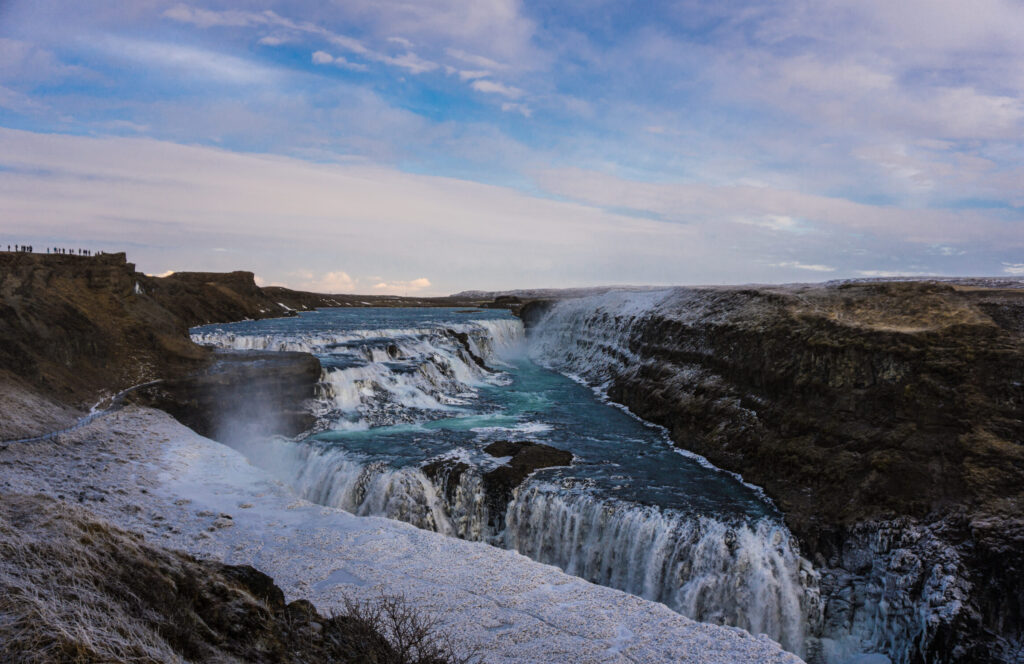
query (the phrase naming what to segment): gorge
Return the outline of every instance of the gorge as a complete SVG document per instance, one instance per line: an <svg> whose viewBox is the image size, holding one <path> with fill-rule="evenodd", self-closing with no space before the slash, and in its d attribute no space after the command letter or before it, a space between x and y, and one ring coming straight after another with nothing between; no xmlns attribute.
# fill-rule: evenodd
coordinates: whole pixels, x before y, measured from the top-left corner
<svg viewBox="0 0 1024 664"><path fill-rule="evenodd" d="M240 442L245 453L319 503L405 520L421 527L513 549L591 580L662 602L689 616L766 633L812 662L842 662L871 652L901 663L928 661L1013 661L1020 649L1020 521L1014 509L1020 490L1020 291L909 283L850 283L813 287L623 292L525 305L526 340L511 319L472 320L482 312L446 312L406 325L308 318L306 331L285 331L291 320L194 330L195 341L232 348L305 350L316 353L325 365L319 430L301 444ZM603 441L587 425L589 409L605 412L602 395L661 426L665 433L636 422L651 440L668 439L765 488L772 504L738 481L722 490L723 474L698 457L687 471L636 445L631 431ZM485 480L496 462L479 448L501 436L540 441L574 452L573 467L541 470L498 500ZM598 393L592 405L566 387L554 393L527 387L541 370L533 361L571 376ZM549 404L524 408L499 394L510 387L518 400L545 397ZM551 400L572 403L572 416L559 420ZM673 476L661 486L652 466ZM623 490L628 485L656 488L649 491Z"/></svg>
<svg viewBox="0 0 1024 664"><path fill-rule="evenodd" d="M224 442L316 504L400 520L435 533L513 550L579 577L662 604L685 616L766 635L809 662L1011 662L1019 659L1022 608L1021 441L1024 293L1015 282L847 282L808 286L611 291L524 303L517 319L501 308L480 308L487 298L443 300L425 308L339 307L350 298L260 290L245 273L184 275L175 280L145 277L119 255L89 259L12 256L0 286L5 314L4 468L20 468L11 439L69 425L101 397L146 382L125 401L163 408L195 430ZM190 327L243 316L257 320Z"/></svg>

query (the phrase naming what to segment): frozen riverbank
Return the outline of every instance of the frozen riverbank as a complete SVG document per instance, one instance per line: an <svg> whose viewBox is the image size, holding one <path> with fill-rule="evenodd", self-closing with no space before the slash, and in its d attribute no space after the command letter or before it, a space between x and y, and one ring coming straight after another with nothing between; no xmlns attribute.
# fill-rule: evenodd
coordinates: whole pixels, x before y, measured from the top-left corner
<svg viewBox="0 0 1024 664"><path fill-rule="evenodd" d="M157 411L130 408L90 424L58 441L22 446L10 445L0 451L0 490L9 493L44 493L82 504L116 525L143 533L151 541L233 564L249 564L271 575L290 598L306 597L325 613L341 608L343 594L371 597L383 592L404 594L416 607L437 614L458 639L481 646L486 662L800 662L768 639L737 630L694 622L660 605L618 591L590 584L512 552L443 536L386 519L356 517L339 510L312 505L226 447L199 436Z"/></svg>

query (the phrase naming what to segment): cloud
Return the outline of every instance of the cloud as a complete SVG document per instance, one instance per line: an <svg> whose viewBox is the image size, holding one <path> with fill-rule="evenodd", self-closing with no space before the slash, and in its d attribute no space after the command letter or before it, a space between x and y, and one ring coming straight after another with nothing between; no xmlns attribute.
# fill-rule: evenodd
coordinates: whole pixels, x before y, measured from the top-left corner
<svg viewBox="0 0 1024 664"><path fill-rule="evenodd" d="M853 127L880 133L931 138L1011 138L1019 134L1024 116L1024 103L1017 97L979 89L973 85L908 83L891 61L860 55L850 60L835 60L817 51L793 56L747 51L720 62L715 85L730 96L778 108L811 122L848 130Z"/></svg>
<svg viewBox="0 0 1024 664"><path fill-rule="evenodd" d="M777 214L770 214L752 218L741 217L736 219L740 223L748 224L765 228L775 231L800 232L803 230L801 222L793 217L787 215Z"/></svg>
<svg viewBox="0 0 1024 664"><path fill-rule="evenodd" d="M190 23L201 28L224 27L270 27L295 33L315 36L325 40L337 47L358 55L368 60L404 69L415 75L435 70L439 65L409 52L395 56L368 47L359 39L332 31L320 25L304 21L297 21L283 17L272 11L254 12L235 10L215 11L195 8L185 5L178 5L164 12L164 17L181 22ZM343 58L333 58L330 63L350 69L365 70L365 65L350 63ZM265 41L268 37L261 38L260 43L283 43L283 37L273 36L270 42ZM314 54L314 63L327 65L328 61L317 61ZM323 56L330 55L323 51L316 51ZM406 39L399 43L410 43ZM394 42L395 38L386 40Z"/></svg>
<svg viewBox="0 0 1024 664"><path fill-rule="evenodd" d="M502 111L519 113L528 118L532 116L533 112L531 108L526 104L514 103L502 103L501 107Z"/></svg>
<svg viewBox="0 0 1024 664"><path fill-rule="evenodd" d="M464 81L486 77L491 75L491 72L487 70L459 70L458 73L460 79Z"/></svg>
<svg viewBox="0 0 1024 664"><path fill-rule="evenodd" d="M48 110L48 106L38 101L30 96L4 86L0 85L0 108L20 113L30 113Z"/></svg>
<svg viewBox="0 0 1024 664"><path fill-rule="evenodd" d="M481 79L472 81L471 87L475 90L485 93L502 95L513 99L517 99L523 96L524 92L520 89L512 86L508 86L501 83L485 79Z"/></svg>
<svg viewBox="0 0 1024 664"><path fill-rule="evenodd" d="M864 277L877 278L911 277L928 276L936 276L931 273L910 271L890 270L857 270L857 274Z"/></svg>
<svg viewBox="0 0 1024 664"><path fill-rule="evenodd" d="M98 43L110 54L121 59L139 62L156 67L186 70L191 74L233 84L264 84L275 80L281 76L282 72L250 60L199 48L172 43L141 40L110 36Z"/></svg>
<svg viewBox="0 0 1024 664"><path fill-rule="evenodd" d="M253 155L138 138L55 135L0 129L0 190L0 214L9 233L27 237L52 235L88 237L108 251L131 246L133 258L145 271L223 269L249 269L273 281L301 287L335 272L340 255L345 256L345 275L383 274L382 283L421 292L616 281L661 283L684 278L679 266L686 265L695 278L707 265L690 231L677 225L619 215L576 204L537 198L511 189L441 177L411 174L365 162L327 164L269 155ZM400 272L430 274L429 282L396 280L389 276ZM235 254L195 251L196 247L232 246ZM310 277L288 275L299 266L314 274ZM343 286L346 278L335 273L332 285Z"/></svg>
<svg viewBox="0 0 1024 664"><path fill-rule="evenodd" d="M793 261L770 264L772 267L789 268L819 272L833 272L837 269L831 266L819 264L807 264Z"/></svg>
<svg viewBox="0 0 1024 664"><path fill-rule="evenodd" d="M333 65L338 67L355 71L367 71L368 67L362 64L351 62L340 56L336 57L324 51L315 51L312 55L312 63L320 65Z"/></svg>
<svg viewBox="0 0 1024 664"><path fill-rule="evenodd" d="M259 44L269 46L279 46L288 43L289 39L279 36L270 35L260 38L258 41Z"/></svg>
<svg viewBox="0 0 1024 664"><path fill-rule="evenodd" d="M234 10L216 11L197 8L184 4L179 4L166 10L162 16L181 22L190 23L202 28L219 27L245 27L265 24L273 19L267 15L258 15L250 12Z"/></svg>
<svg viewBox="0 0 1024 664"><path fill-rule="evenodd" d="M1003 263L1003 271L1007 274L1018 276L1024 276L1024 263Z"/></svg>
<svg viewBox="0 0 1024 664"><path fill-rule="evenodd" d="M380 282L373 285L373 290L380 293L385 294L405 295L416 293L430 287L432 283L426 278L419 278L408 281L402 281Z"/></svg>
<svg viewBox="0 0 1024 664"><path fill-rule="evenodd" d="M406 69L414 75L433 71L440 67L437 63L421 58L415 54L407 51L405 54L398 56L381 56L380 60L394 66Z"/></svg>
<svg viewBox="0 0 1024 664"><path fill-rule="evenodd" d="M8 83L17 82L37 83L43 81L52 82L69 78L89 76L91 72L84 67L65 64L51 51L28 41L0 38L0 80Z"/></svg>
<svg viewBox="0 0 1024 664"><path fill-rule="evenodd" d="M469 53L460 49L454 48L447 48L444 53L455 59L480 68L492 70L497 70L506 69L506 66L492 59L477 54Z"/></svg>
<svg viewBox="0 0 1024 664"><path fill-rule="evenodd" d="M489 278L475 257L496 255L487 205L535 203L524 191L569 207L531 209L559 230L537 257L524 239L501 236L536 268L515 274L564 284L613 274L630 281L793 277L769 264L790 261L836 268L828 277L902 268L953 273L1001 272L1024 251L1024 166L1019 158L1024 127L1024 42L1018 38L1024 17L1012 1L980 0L969 7L859 0L704 3L655 3L639 14L612 2L596 12L581 2L543 8L516 0L421 0L347 0L343 3L153 2L85 6L65 0L36 0L11 13L10 39L0 42L0 104L11 125L86 135L137 133L180 143L271 153L240 162L266 190L266 217L256 239L239 240L199 204L205 202L244 223L243 209L258 218L265 210L207 194L205 182L155 169L195 198L193 207L175 202L166 216L140 196L147 188L156 200L171 199L170 187L137 162L135 174L113 168L111 177L131 180L122 208L108 203L117 193L107 185L77 191L84 167L33 178L27 170L0 171L21 198L0 197L3 210L29 216L29 191L72 192L100 208L89 223L182 224L194 215L215 222L203 235L207 247L245 243L268 279L283 279L254 242L296 243L322 257L311 269L321 276L342 267L366 288L428 274L434 288L447 288L452 274L405 245L397 250L410 264L397 264L363 238L389 243L452 241L438 253L481 279ZM396 237L388 239L360 216L331 206L324 182L339 179L338 196L368 197L350 182L368 180L392 196L401 196L402 170L515 184L500 195L467 189L474 202L448 200L416 179L410 183L431 212L399 215L398 204L382 194L380 207ZM327 237L336 254L304 238L285 241L269 217L286 227L299 223ZM324 214L290 217L271 193L316 202ZM228 196L240 195L230 177L198 168ZM176 237L157 224L147 242L172 246ZM264 160L301 156L280 167L278 189ZM343 165L328 177L309 171L308 162ZM632 230L601 230L593 240L582 219ZM365 68L367 75L345 76L330 67ZM545 246L548 238L540 222L527 226ZM457 230L441 218L451 214L462 221ZM33 215L46 206L42 195L32 202ZM67 76L69 62L90 72ZM554 225L565 209L574 221Z"/></svg>
<svg viewBox="0 0 1024 664"><path fill-rule="evenodd" d="M579 169L546 170L537 174L539 184L551 193L611 209L632 209L689 224L721 226L735 220L745 225L756 219L774 231L784 227L784 218L802 219L810 228L827 229L833 232L864 233L923 244L955 244L989 234L990 241L1007 243L1011 246L1024 246L1024 237L1018 224L1004 222L986 210L908 209L887 205L871 205L842 198L811 194L770 186L734 185L714 185L699 183L655 183L631 180Z"/></svg>
<svg viewBox="0 0 1024 664"><path fill-rule="evenodd" d="M332 271L315 276L310 272L306 271L299 274L301 280L294 284L299 289L313 292L333 294L353 293L357 290L356 281L347 273L343 271Z"/></svg>

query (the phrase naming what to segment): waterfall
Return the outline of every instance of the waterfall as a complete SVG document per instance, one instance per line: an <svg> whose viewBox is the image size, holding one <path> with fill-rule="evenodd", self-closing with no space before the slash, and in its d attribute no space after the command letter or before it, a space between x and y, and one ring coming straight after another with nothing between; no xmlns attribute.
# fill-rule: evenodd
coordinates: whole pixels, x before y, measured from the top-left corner
<svg viewBox="0 0 1024 664"><path fill-rule="evenodd" d="M664 604L695 620L741 627L755 633L765 633L793 652L803 651L806 625L819 611L812 570L800 557L788 531L779 524L764 520L751 524L722 522L706 516L686 515L666 510L605 499L539 482L532 482L521 487L507 511L505 545L533 559L558 566L569 573L601 585L617 588Z"/></svg>
<svg viewBox="0 0 1024 664"><path fill-rule="evenodd" d="M319 417L330 422L329 427L343 429L362 428L423 420L470 402L480 386L504 384L508 379L500 369L506 366L502 358L516 352L524 337L522 324L515 319L469 321L442 327L351 330L335 334L247 334L224 330L194 332L191 337L196 343L234 350L300 351L317 354L325 367L319 392Z"/></svg>
<svg viewBox="0 0 1024 664"><path fill-rule="evenodd" d="M730 520L606 498L584 486L552 484L535 475L516 489L501 515L491 514L483 475L501 461L462 447L419 465L347 449L328 440L240 442L240 452L291 485L307 500L364 515L383 516L456 537L505 547L589 580L658 601L693 619L735 626L770 636L792 651L803 654L808 630L820 614L816 575L801 558L789 533L779 522ZM325 367L320 400L335 429L366 429L403 423L414 428L475 401L479 388L506 383L504 359L523 350L523 329L518 320L469 321L444 327L347 331L339 334L245 335L226 331L195 334L196 341L228 347L317 352ZM574 371L593 384L607 379L611 367L631 362L625 318L579 316L566 319L556 333L538 336L530 351L563 371Z"/></svg>
<svg viewBox="0 0 1024 664"><path fill-rule="evenodd" d="M445 468L432 479L418 467L396 468L354 455L335 445L280 440L248 442L240 449L251 461L273 472L308 500L363 515L384 516L448 535L507 547L538 561L557 566L574 575L656 601L697 620L741 627L751 632L767 634L792 652L803 653L808 624L817 622L820 611L816 575L800 557L788 531L779 524L765 519L752 523L720 521L705 515L692 515L607 499L533 479L521 486L505 510L505 530L496 533L489 525L486 496L480 468L467 465L459 474Z"/></svg>

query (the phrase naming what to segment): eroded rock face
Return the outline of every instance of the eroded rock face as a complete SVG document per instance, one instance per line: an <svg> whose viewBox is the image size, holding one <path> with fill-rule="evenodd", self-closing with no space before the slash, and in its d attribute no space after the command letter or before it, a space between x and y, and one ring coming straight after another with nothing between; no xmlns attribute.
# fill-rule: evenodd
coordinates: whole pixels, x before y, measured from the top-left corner
<svg viewBox="0 0 1024 664"><path fill-rule="evenodd" d="M515 491L533 472L545 468L571 465L573 458L572 453L545 444L526 441L496 441L484 448L484 452L496 458L508 458L506 462L481 474L466 463L451 459L441 459L428 464L422 468L425 475L444 492L450 504L473 502L457 499L456 494L460 491L475 491L478 487L483 496L482 507L484 511L477 520L484 521L491 535L501 533L505 527L505 515ZM472 481L466 482L467 472Z"/></svg>
<svg viewBox="0 0 1024 664"><path fill-rule="evenodd" d="M1013 661L1022 630L1024 531L1024 339L1024 291L916 283L877 283L811 287L730 289L680 289L656 295L608 297L524 306L522 317L532 337L550 363L608 386L609 396L642 417L667 427L677 443L763 487L782 509L803 550L823 573L822 590L827 601L824 634L839 638L844 633L900 662Z"/></svg>
<svg viewBox="0 0 1024 664"><path fill-rule="evenodd" d="M294 436L310 429L316 421L309 403L314 397L322 372L321 366L316 357L308 353L247 351L243 352L218 351L205 369L183 377L170 379L132 395L134 401L164 410L198 433L223 442L273 435Z"/></svg>
<svg viewBox="0 0 1024 664"><path fill-rule="evenodd" d="M305 405L321 376L317 358L306 354L217 354L190 341L189 328L197 323L280 316L289 309L264 293L255 283L252 273L182 273L159 279L136 272L123 253L88 256L0 253L0 407L18 413L18 421L2 427L4 439L41 434L70 424L69 417L55 419L50 414L63 403L83 409L132 386L162 379L162 384L133 396L137 401L164 408L200 433L222 438L237 430L297 433L311 427L311 415ZM25 423L40 422L35 429Z"/></svg>

